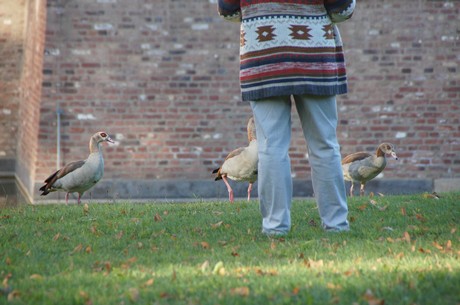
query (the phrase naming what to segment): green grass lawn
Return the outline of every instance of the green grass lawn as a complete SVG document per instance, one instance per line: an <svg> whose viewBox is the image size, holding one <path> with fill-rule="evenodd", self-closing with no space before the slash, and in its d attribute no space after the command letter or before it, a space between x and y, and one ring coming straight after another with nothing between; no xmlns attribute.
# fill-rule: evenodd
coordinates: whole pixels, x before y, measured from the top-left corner
<svg viewBox="0 0 460 305"><path fill-rule="evenodd" d="M422 195L351 198L349 202L351 231L346 233L325 233L321 228L317 209L313 200L296 200L292 207L292 232L284 238L271 239L261 234L261 220L257 201L217 202L197 202L184 204L150 203L89 204L88 211L81 205L30 205L0 209L0 304L360 304L460 304L460 193L450 193L435 199Z"/></svg>

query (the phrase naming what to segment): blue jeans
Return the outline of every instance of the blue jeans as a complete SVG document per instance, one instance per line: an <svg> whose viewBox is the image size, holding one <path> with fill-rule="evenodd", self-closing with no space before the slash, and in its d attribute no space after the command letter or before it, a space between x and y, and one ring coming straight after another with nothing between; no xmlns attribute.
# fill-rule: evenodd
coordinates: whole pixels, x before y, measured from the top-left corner
<svg viewBox="0 0 460 305"><path fill-rule="evenodd" d="M251 102L256 125L257 140L259 152L258 175L258 193L262 218L262 232L269 234L285 234L291 229L291 218L290 213L292 197L292 182L290 160L288 153L291 137L291 105L293 100L296 106L302 126L304 136L307 144L313 188L323 228L332 231L345 231L350 229L347 219L348 211L345 186L342 173L340 149L337 139L336 131L337 125L337 109L335 96L321 96L303 95L299 96L292 96L272 97Z"/></svg>

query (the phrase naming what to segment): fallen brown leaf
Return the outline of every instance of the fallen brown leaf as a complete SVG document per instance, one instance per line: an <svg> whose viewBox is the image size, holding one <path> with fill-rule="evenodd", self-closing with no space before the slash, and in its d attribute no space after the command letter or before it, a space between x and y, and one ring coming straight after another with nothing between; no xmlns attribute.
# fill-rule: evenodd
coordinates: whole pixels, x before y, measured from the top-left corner
<svg viewBox="0 0 460 305"><path fill-rule="evenodd" d="M321 260L315 261L309 258L304 260L304 264L305 264L307 268L319 268L323 267L324 263L323 260Z"/></svg>
<svg viewBox="0 0 460 305"><path fill-rule="evenodd" d="M162 220L161 216L157 213L154 215L154 221L157 222L161 222Z"/></svg>
<svg viewBox="0 0 460 305"><path fill-rule="evenodd" d="M403 216L407 216L407 215L405 207L402 207L401 209L401 213Z"/></svg>
<svg viewBox="0 0 460 305"><path fill-rule="evenodd" d="M15 299L19 298L21 294L18 290L14 290L9 293L7 298L9 302L13 301Z"/></svg>
<svg viewBox="0 0 460 305"><path fill-rule="evenodd" d="M416 215L416 219L420 220L421 222L425 222L426 220L426 218L421 214L417 213Z"/></svg>
<svg viewBox="0 0 460 305"><path fill-rule="evenodd" d="M2 284L4 287L8 287L9 286L8 283L9 279L12 277L12 273L8 273L3 280Z"/></svg>
<svg viewBox="0 0 460 305"><path fill-rule="evenodd" d="M80 244L76 246L71 253L72 254L74 254L81 251L83 247L83 246L84 245Z"/></svg>
<svg viewBox="0 0 460 305"><path fill-rule="evenodd" d="M216 275L218 274L219 275L225 275L225 270L224 265L222 261L218 261L220 262L216 263L213 269L212 273Z"/></svg>
<svg viewBox="0 0 460 305"><path fill-rule="evenodd" d="M111 272L112 269L111 264L110 262L106 262L105 265L105 270L106 270L104 274L107 275Z"/></svg>
<svg viewBox="0 0 460 305"><path fill-rule="evenodd" d="M43 276L42 276L38 274L33 274L28 278L32 279L36 279L39 280L43 279Z"/></svg>
<svg viewBox="0 0 460 305"><path fill-rule="evenodd" d="M85 216L88 215L89 211L89 207L87 203L85 203L83 207L83 213Z"/></svg>
<svg viewBox="0 0 460 305"><path fill-rule="evenodd" d="M154 279L152 278L148 280L143 284L144 289L146 287L152 286L154 283Z"/></svg>
<svg viewBox="0 0 460 305"><path fill-rule="evenodd" d="M214 229L220 227L223 223L223 221L220 221L214 224L211 224L211 227Z"/></svg>
<svg viewBox="0 0 460 305"><path fill-rule="evenodd" d="M239 287L231 289L231 293L235 295L243 296L245 297L249 295L250 294L250 290L249 287L243 286L245 287Z"/></svg>
<svg viewBox="0 0 460 305"><path fill-rule="evenodd" d="M448 240L446 244L446 252L451 252L452 250L452 244L451 240Z"/></svg>
<svg viewBox="0 0 460 305"><path fill-rule="evenodd" d="M420 248L417 250L421 253L425 253L430 254L431 252L431 250L427 249Z"/></svg>
<svg viewBox="0 0 460 305"><path fill-rule="evenodd" d="M408 243L410 244L411 242L411 238L410 234L406 231L404 233L404 240Z"/></svg>
<svg viewBox="0 0 460 305"><path fill-rule="evenodd" d="M206 272L209 268L209 266L210 264L208 260L207 260L202 264L201 264L200 268L202 272Z"/></svg>

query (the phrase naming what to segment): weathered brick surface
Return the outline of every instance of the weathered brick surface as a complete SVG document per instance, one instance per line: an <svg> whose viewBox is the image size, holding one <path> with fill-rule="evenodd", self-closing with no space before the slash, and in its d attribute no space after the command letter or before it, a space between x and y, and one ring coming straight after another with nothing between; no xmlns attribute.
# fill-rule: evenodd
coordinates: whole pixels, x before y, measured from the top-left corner
<svg viewBox="0 0 460 305"><path fill-rule="evenodd" d="M57 100L63 111L63 162L85 157L88 153L87 142L93 132L104 129L117 140L117 145L103 147L106 158L106 178L123 179L182 179L211 178L210 173L223 159L230 150L245 144L245 123L250 115L249 105L240 102L238 81L237 24L223 24L216 13L215 3L208 2L166 1L99 1L89 2L71 1L62 6L59 1L48 1L48 25L43 88L42 117L40 125L40 157L37 175L38 179L44 178L54 166L56 153L55 110Z"/></svg>
<svg viewBox="0 0 460 305"><path fill-rule="evenodd" d="M41 180L55 167L56 149L56 102L63 111L62 122L62 163L85 157L88 153L87 142L93 132L103 129L110 133L118 143L114 146L105 146L106 168L105 179L148 180L181 180L212 179L209 172L219 165L228 152L246 143L245 124L251 112L249 105L241 102L238 80L238 25L225 22L217 16L215 1L166 0L153 2L140 0L57 1L48 0L47 34L43 80L43 90L39 137L40 144L36 179ZM380 142L387 141L395 143L401 161L390 161L385 172L385 178L413 178L430 179L460 176L460 87L459 66L460 42L458 30L460 1L359 1L354 17L340 26L345 46L350 84L349 94L339 97L339 134L343 155L360 150L373 151ZM291 153L293 176L299 179L309 179L310 171L305 145L294 109L293 133Z"/></svg>
<svg viewBox="0 0 460 305"><path fill-rule="evenodd" d="M0 1L0 125L0 166L1 180L0 205L21 200L31 201L35 183L35 169L38 145L38 132L41 96L42 78L42 69L46 15L46 9L45 0L26 0L22 1Z"/></svg>
<svg viewBox="0 0 460 305"><path fill-rule="evenodd" d="M351 87L349 94L340 100L339 108L341 121L339 132L344 154L357 149L372 150L377 142L388 141L395 143L402 160L390 163L384 177L413 178L423 178L456 177L460 176L460 76L459 72L460 52L459 19L460 1L367 1L358 3L358 8L352 22L344 24L342 28L347 56Z"/></svg>
<svg viewBox="0 0 460 305"><path fill-rule="evenodd" d="M23 48L22 44L24 24L24 1L1 1L0 4L0 131L0 159L7 160L14 160L16 152L16 136L19 124L18 119L20 95L20 82ZM0 172L6 170L0 168Z"/></svg>
<svg viewBox="0 0 460 305"><path fill-rule="evenodd" d="M33 195L35 184L36 163L39 141L38 143L39 120L41 101L42 75L44 45L45 41L46 9L45 0L29 0L26 6L26 17L23 61L21 75L21 88L19 114L19 120L20 125L16 139L17 143L16 164L16 173L28 193Z"/></svg>

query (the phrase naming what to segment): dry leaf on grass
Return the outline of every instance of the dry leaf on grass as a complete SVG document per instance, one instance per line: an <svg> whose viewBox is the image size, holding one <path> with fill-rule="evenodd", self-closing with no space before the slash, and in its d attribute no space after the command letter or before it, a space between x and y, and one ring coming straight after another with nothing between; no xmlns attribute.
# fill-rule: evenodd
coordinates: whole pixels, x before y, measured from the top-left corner
<svg viewBox="0 0 460 305"><path fill-rule="evenodd" d="M202 265L201 263L200 269L203 273L206 272L209 268L210 263L209 262L207 259Z"/></svg>
<svg viewBox="0 0 460 305"><path fill-rule="evenodd" d="M12 273L8 273L4 278L2 282L2 284L4 287L8 287L9 286L8 283L9 279L12 277Z"/></svg>
<svg viewBox="0 0 460 305"><path fill-rule="evenodd" d="M225 275L225 270L224 265L222 261L218 261L220 262L216 263L213 269L212 273L215 275Z"/></svg>
<svg viewBox="0 0 460 305"><path fill-rule="evenodd" d="M162 220L162 218L157 212L154 216L154 221L157 222L161 222Z"/></svg>
<svg viewBox="0 0 460 305"><path fill-rule="evenodd" d="M410 244L411 242L411 238L410 234L406 231L405 233L404 231L404 240L408 243Z"/></svg>
<svg viewBox="0 0 460 305"><path fill-rule="evenodd" d="M403 216L407 216L407 213L405 207L402 207L401 209L401 213Z"/></svg>
<svg viewBox="0 0 460 305"><path fill-rule="evenodd" d="M39 280L43 279L43 276L39 274L33 274L28 278L32 279L36 279Z"/></svg>
<svg viewBox="0 0 460 305"><path fill-rule="evenodd" d="M9 293L7 298L9 302L11 302L16 299L17 299L21 296L21 292L20 294L19 290L14 290Z"/></svg>
<svg viewBox="0 0 460 305"><path fill-rule="evenodd" d="M83 249L83 245L81 244L80 244L76 246L71 253L72 254L78 253L79 252Z"/></svg>
<svg viewBox="0 0 460 305"><path fill-rule="evenodd" d="M87 203L85 203L83 207L83 213L85 216L89 214L89 207Z"/></svg>
<svg viewBox="0 0 460 305"><path fill-rule="evenodd" d="M305 264L307 268L320 268L324 266L324 264L323 260L321 260L315 261L309 258L304 260L304 264Z"/></svg>
<svg viewBox="0 0 460 305"><path fill-rule="evenodd" d="M215 229L219 227L223 224L223 221L220 221L214 224L211 224L211 226L214 230Z"/></svg>
<svg viewBox="0 0 460 305"><path fill-rule="evenodd" d="M249 295L250 294L250 290L249 287L243 286L245 287L239 287L231 289L231 293L234 295L244 296L245 297Z"/></svg>

